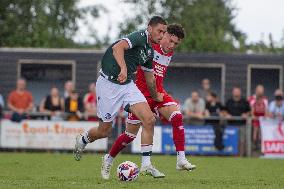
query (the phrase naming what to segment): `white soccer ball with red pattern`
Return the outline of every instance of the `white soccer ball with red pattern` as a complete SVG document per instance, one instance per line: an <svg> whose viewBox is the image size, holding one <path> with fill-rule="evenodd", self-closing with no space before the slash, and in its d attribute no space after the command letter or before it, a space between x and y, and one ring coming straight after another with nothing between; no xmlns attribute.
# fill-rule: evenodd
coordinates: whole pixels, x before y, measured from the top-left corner
<svg viewBox="0 0 284 189"><path fill-rule="evenodd" d="M125 161L118 166L117 171L117 175L119 179L119 180L124 181L134 181L138 178L139 174L139 167L134 163L130 161Z"/></svg>

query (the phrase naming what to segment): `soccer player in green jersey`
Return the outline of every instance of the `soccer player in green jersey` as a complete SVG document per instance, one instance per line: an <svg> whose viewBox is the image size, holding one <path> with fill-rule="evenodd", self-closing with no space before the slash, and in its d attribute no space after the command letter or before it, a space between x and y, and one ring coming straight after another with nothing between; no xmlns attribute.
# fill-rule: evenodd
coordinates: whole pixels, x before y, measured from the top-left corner
<svg viewBox="0 0 284 189"><path fill-rule="evenodd" d="M107 49L102 59L102 68L96 84L97 100L97 114L100 119L99 126L91 129L82 135L77 136L74 152L74 156L75 160L80 161L82 153L87 144L99 139L109 136L112 128L112 123L120 107L123 106L125 110L134 114L142 122L143 126L141 137L141 153L151 155L152 149L155 118L144 96L134 83L133 80L133 75L139 65L145 73L146 82L152 98L158 102L163 101L163 94L157 92L155 77L153 71L152 62L154 55L154 51L151 45L153 43L159 43L163 37L167 27L166 21L162 18L158 16L154 16L149 21L147 29L131 33L125 37L117 41ZM152 173L153 177L156 178L164 177L164 174L159 171L151 165L152 166L148 166L148 172ZM109 174L102 174L103 179L109 179Z"/></svg>

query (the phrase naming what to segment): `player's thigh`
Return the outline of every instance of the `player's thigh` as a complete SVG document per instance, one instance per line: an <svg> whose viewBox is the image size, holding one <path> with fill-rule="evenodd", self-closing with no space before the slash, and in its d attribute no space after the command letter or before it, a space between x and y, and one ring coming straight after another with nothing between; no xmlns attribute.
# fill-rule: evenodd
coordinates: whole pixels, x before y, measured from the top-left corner
<svg viewBox="0 0 284 189"><path fill-rule="evenodd" d="M165 118L166 118L168 121L173 112L180 111L178 107L179 106L173 105L169 105L171 106L165 106L158 108L159 113Z"/></svg>
<svg viewBox="0 0 284 189"><path fill-rule="evenodd" d="M101 76L100 76L97 81L96 85L97 99L97 114L100 119L104 122L112 122L116 116L116 115L120 108L123 104L124 100L126 86L122 85L115 84L107 80Z"/></svg>
<svg viewBox="0 0 284 189"><path fill-rule="evenodd" d="M155 123L155 118L149 106L145 97L133 82L131 82L128 87L128 92L125 99L124 104L126 110L134 114L143 124L143 126L151 125L152 123L152 126L154 121Z"/></svg>
<svg viewBox="0 0 284 189"><path fill-rule="evenodd" d="M155 119L154 115L149 106L147 102L139 102L139 103L131 105L129 110L130 110L131 114L132 113L142 122L143 126L153 125L155 121Z"/></svg>

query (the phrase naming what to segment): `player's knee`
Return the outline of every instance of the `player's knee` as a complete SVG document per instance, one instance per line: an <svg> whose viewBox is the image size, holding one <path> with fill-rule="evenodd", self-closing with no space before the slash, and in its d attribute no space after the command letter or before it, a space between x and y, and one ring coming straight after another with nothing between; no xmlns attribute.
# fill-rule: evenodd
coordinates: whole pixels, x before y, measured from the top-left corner
<svg viewBox="0 0 284 189"><path fill-rule="evenodd" d="M179 111L174 111L170 116L169 121L172 121L170 122L175 121L183 121L183 116L181 112Z"/></svg>
<svg viewBox="0 0 284 189"><path fill-rule="evenodd" d="M175 128L175 126L178 127L182 127L183 125L183 116L181 112L179 111L174 111L171 115L169 119L169 120Z"/></svg>
<svg viewBox="0 0 284 189"><path fill-rule="evenodd" d="M150 115L152 116L145 117L143 121L142 121L144 126L151 126L151 127L155 125L156 119L154 116L155 115Z"/></svg>

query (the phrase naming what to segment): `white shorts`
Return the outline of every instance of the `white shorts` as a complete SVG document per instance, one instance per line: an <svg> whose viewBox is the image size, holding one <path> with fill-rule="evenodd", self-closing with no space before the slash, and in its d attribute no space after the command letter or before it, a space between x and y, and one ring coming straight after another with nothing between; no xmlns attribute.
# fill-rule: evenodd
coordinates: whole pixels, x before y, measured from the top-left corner
<svg viewBox="0 0 284 189"><path fill-rule="evenodd" d="M109 122L113 121L116 116L117 112L119 111L122 106L128 108L132 105L142 102L147 102L146 98L144 96L134 83L132 80L129 84L121 85L113 83L102 76L100 75L96 83L97 103L97 114L99 118L103 120L103 122Z"/></svg>

